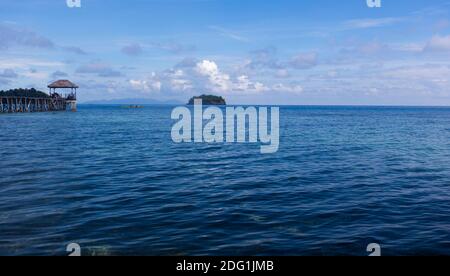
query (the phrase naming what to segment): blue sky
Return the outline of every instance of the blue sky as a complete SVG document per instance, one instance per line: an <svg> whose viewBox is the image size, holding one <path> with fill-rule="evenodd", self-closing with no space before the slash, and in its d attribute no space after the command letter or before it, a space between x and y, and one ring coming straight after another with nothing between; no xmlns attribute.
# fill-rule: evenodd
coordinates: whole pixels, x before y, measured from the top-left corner
<svg viewBox="0 0 450 276"><path fill-rule="evenodd" d="M450 0L382 0L382 8L368 8L365 0L168 0L81 0L82 8L68 8L65 0L0 0L0 89L20 87L35 87L43 90L48 83L56 79L70 79L81 86L79 96L81 101L127 98L175 99L185 101L193 95L208 93L224 96L232 104L334 104L365 105L450 105Z"/></svg>

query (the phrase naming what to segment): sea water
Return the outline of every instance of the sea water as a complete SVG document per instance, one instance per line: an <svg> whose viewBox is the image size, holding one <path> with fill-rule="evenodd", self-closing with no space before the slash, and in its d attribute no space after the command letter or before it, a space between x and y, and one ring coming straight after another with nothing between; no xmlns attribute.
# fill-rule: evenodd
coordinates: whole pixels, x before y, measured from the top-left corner
<svg viewBox="0 0 450 276"><path fill-rule="evenodd" d="M107 255L367 255L367 244L377 243L381 246L383 255L450 254L450 108L379 107L280 107L280 143L278 153L261 155L258 144L196 143L175 144L171 138L171 106L146 106L141 109L123 109L118 106L80 106L77 113L66 112L0 115L0 255L66 255L66 245L73 243L79 244L83 254Z"/></svg>

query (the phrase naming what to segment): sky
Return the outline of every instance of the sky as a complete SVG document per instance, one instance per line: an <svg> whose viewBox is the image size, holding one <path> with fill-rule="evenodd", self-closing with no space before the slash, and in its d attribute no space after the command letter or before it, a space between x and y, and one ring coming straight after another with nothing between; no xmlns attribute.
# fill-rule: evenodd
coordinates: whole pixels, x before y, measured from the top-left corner
<svg viewBox="0 0 450 276"><path fill-rule="evenodd" d="M192 95L211 94L223 96L232 104L299 105L450 105L450 0L382 0L381 8L369 8L365 0L117 0L81 0L81 8L69 8L65 0L0 0L0 90L22 87L47 91L46 86L56 79L69 79L80 86L78 97L81 102L129 98L187 101Z"/></svg>

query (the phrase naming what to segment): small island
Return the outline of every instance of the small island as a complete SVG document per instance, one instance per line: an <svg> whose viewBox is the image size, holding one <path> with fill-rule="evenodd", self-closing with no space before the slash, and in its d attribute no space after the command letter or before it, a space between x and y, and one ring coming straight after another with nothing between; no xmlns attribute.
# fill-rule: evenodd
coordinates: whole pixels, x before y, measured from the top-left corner
<svg viewBox="0 0 450 276"><path fill-rule="evenodd" d="M226 102L224 98L219 96L209 95L200 95L202 96L193 97L190 99L188 105L194 105L194 101L197 99L201 99L204 106L205 105L226 105Z"/></svg>
<svg viewBox="0 0 450 276"><path fill-rule="evenodd" d="M5 91L0 91L0 97L13 97L32 98L41 98L46 99L44 98L49 98L51 97L47 94L41 91L39 91L33 88L29 89L13 89Z"/></svg>

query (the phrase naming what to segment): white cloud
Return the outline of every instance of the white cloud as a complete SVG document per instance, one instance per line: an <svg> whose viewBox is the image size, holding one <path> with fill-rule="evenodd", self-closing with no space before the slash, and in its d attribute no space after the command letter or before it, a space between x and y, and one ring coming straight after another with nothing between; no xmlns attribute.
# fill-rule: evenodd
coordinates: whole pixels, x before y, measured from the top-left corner
<svg viewBox="0 0 450 276"><path fill-rule="evenodd" d="M40 72L36 70L29 70L28 72L22 73L23 76L27 78L34 79L41 81L45 81L49 79L49 74L46 72Z"/></svg>
<svg viewBox="0 0 450 276"><path fill-rule="evenodd" d="M272 88L273 91L279 92L283 92L295 94L301 94L304 90L302 86L294 84L295 85L287 85L281 83L274 85Z"/></svg>
<svg viewBox="0 0 450 276"><path fill-rule="evenodd" d="M249 93L258 93L267 91L269 89L263 83L259 82L252 82L249 78L248 76L244 75L238 77L236 82L234 84L234 88L233 90L241 91Z"/></svg>
<svg viewBox="0 0 450 276"><path fill-rule="evenodd" d="M358 19L350 20L344 23L345 30L346 29L362 29L380 27L388 26L402 21L404 20L404 18L386 17L388 18L364 19Z"/></svg>
<svg viewBox="0 0 450 276"><path fill-rule="evenodd" d="M160 81L156 81L140 80L129 80L129 83L134 90L137 90L145 92L155 92L155 91L159 92L161 89L162 84L161 83Z"/></svg>
<svg viewBox="0 0 450 276"><path fill-rule="evenodd" d="M215 62L207 60L203 60L202 62L197 63L196 68L196 70L199 74L207 76L215 75L219 73L219 70L217 65Z"/></svg>
<svg viewBox="0 0 450 276"><path fill-rule="evenodd" d="M57 70L58 71L56 71L51 75L52 79L56 79L69 77L67 76L69 75L65 72Z"/></svg>
<svg viewBox="0 0 450 276"><path fill-rule="evenodd" d="M10 69L4 69L4 71L2 72L0 72L0 78L17 78L18 76L18 75L14 70Z"/></svg>
<svg viewBox="0 0 450 276"><path fill-rule="evenodd" d="M6 24L0 22L0 49L8 49L13 46L19 46L35 48L47 49L51 49L55 47L54 43L49 39L34 32L25 28L21 28L13 24Z"/></svg>
<svg viewBox="0 0 450 276"><path fill-rule="evenodd" d="M309 69L316 66L318 61L317 60L317 54L315 53L302 53L293 57L291 61L290 60L290 64L293 68L302 70L305 69Z"/></svg>
<svg viewBox="0 0 450 276"><path fill-rule="evenodd" d="M139 44L135 43L133 44L127 45L122 48L121 51L123 53L126 55L131 56L138 56L142 54L143 52L142 46Z"/></svg>
<svg viewBox="0 0 450 276"><path fill-rule="evenodd" d="M157 49L165 51L169 53L176 54L186 53L195 51L196 49L197 48L193 45L187 45L181 44L177 42L172 41L170 42L154 42L144 46L154 49Z"/></svg>
<svg viewBox="0 0 450 276"><path fill-rule="evenodd" d="M249 39L240 35L234 32L218 26L209 26L210 29L216 31L223 36L227 37L234 40L242 42L249 42Z"/></svg>
<svg viewBox="0 0 450 276"><path fill-rule="evenodd" d="M384 76L386 80L391 78L402 79L410 81L428 81L432 82L438 80L450 80L450 66L436 65L425 65L421 66L408 66L400 67L392 69L386 71Z"/></svg>
<svg viewBox="0 0 450 276"><path fill-rule="evenodd" d="M101 62L96 61L80 66L76 71L76 73L81 74L94 74L100 77L121 77L123 76L122 72L119 71L114 69L113 67L108 64Z"/></svg>
<svg viewBox="0 0 450 276"><path fill-rule="evenodd" d="M195 69L197 73L208 78L209 82L207 86L209 89L215 92L227 92L233 89L231 78L228 74L221 73L216 63L212 61L207 60L203 60L197 64Z"/></svg>
<svg viewBox="0 0 450 276"><path fill-rule="evenodd" d="M183 92L193 90L194 86L191 79L190 78L183 70L179 69L175 70L169 70L165 71L162 77L166 80L167 85L170 90L178 91L182 91Z"/></svg>
<svg viewBox="0 0 450 276"><path fill-rule="evenodd" d="M427 44L424 49L424 51L450 51L450 35L448 36L444 36L436 35L432 37L432 38Z"/></svg>
<svg viewBox="0 0 450 276"><path fill-rule="evenodd" d="M254 93L259 93L264 92L269 90L269 87L262 83L262 82L250 80L250 77L247 75L239 75L236 77L232 77L228 74L222 72L214 61L204 60L196 64L195 70L200 76L207 77L207 83L205 84L205 88L213 92L220 93L241 93L245 94Z"/></svg>
<svg viewBox="0 0 450 276"><path fill-rule="evenodd" d="M279 69L278 71L277 69L275 76L278 78L287 78L291 77L291 76L288 70L286 69Z"/></svg>
<svg viewBox="0 0 450 276"><path fill-rule="evenodd" d="M65 66L65 64L61 62L48 61L35 59L23 58L0 58L0 69L14 68L15 69L27 69L31 67L57 67L59 68Z"/></svg>
<svg viewBox="0 0 450 276"><path fill-rule="evenodd" d="M244 95L261 93L270 91L271 87L259 81L252 80L249 76L245 74L233 75L225 73L221 70L216 62L209 60L203 60L194 64L190 67L186 67L183 69L172 69L163 71L158 73L154 73L150 76L140 80L136 79L130 80L129 84L134 90L151 91L157 90L168 93L186 93L190 94L207 93L214 93L222 95L229 95L233 94L238 95ZM293 91L287 85L285 91ZM275 89L279 89L278 85Z"/></svg>

